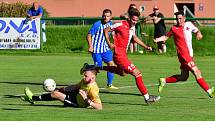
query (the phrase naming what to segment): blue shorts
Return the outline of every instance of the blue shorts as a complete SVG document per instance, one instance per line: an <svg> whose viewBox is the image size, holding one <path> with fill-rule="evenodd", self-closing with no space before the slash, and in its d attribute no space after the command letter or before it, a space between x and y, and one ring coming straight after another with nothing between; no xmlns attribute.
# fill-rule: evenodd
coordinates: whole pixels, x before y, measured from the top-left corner
<svg viewBox="0 0 215 121"><path fill-rule="evenodd" d="M107 63L111 61L113 61L113 54L111 50L106 51L108 52L102 53L93 53L92 56L93 60L95 65L102 66L102 65L103 60L106 64Z"/></svg>

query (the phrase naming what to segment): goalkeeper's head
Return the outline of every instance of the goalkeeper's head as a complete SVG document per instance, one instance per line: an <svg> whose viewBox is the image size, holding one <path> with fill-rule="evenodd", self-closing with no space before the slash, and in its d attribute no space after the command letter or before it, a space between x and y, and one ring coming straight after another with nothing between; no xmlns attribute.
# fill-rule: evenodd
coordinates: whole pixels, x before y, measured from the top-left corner
<svg viewBox="0 0 215 121"><path fill-rule="evenodd" d="M83 75L86 71L90 71L96 75L97 75L97 74L99 70L98 69L99 67L95 65L89 65L88 63L84 63L83 67L80 69L80 74Z"/></svg>

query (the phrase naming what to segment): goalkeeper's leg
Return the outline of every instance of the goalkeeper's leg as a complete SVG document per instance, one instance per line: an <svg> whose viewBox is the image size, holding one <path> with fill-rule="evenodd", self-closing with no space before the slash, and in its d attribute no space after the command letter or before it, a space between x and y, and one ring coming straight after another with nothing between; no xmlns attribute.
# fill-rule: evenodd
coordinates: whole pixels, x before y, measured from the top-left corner
<svg viewBox="0 0 215 121"><path fill-rule="evenodd" d="M32 104L36 104L35 103L33 99L32 100L33 94L29 88L27 86L24 90L25 96L21 97L21 99L27 101Z"/></svg>
<svg viewBox="0 0 215 121"><path fill-rule="evenodd" d="M53 97L52 99L51 93L45 93L47 94L43 94L39 96L32 96L32 99L35 101L51 101L55 99Z"/></svg>

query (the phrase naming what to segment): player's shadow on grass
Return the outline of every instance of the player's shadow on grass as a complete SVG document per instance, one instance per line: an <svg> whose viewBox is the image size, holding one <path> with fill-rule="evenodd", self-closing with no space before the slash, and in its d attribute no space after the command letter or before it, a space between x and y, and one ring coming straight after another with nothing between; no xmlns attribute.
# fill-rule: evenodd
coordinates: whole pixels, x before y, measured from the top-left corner
<svg viewBox="0 0 215 121"><path fill-rule="evenodd" d="M174 99L172 98L185 99L207 99L209 98L203 97L190 97L186 96L188 97L176 96L163 96L160 98L170 98Z"/></svg>
<svg viewBox="0 0 215 121"><path fill-rule="evenodd" d="M106 104L104 103L109 104L122 105L122 104L125 105L130 105L143 106L147 106L149 105L145 103L144 99L143 98L143 103L136 103L122 102L114 102L102 101L102 103Z"/></svg>
<svg viewBox="0 0 215 121"><path fill-rule="evenodd" d="M33 104L33 105L28 103L27 101L26 104L6 104L9 105L14 105L25 106L29 106L42 107L55 107L64 108L64 106L60 104Z"/></svg>
<svg viewBox="0 0 215 121"><path fill-rule="evenodd" d="M3 98L21 98L21 96L13 95L3 95Z"/></svg>
<svg viewBox="0 0 215 121"><path fill-rule="evenodd" d="M43 85L42 81L41 83L27 82L14 82L10 81L12 82L6 81L4 82L0 82L0 83L9 84L19 84L23 85L23 84L36 85ZM56 85L59 86L67 86L69 85L61 84Z"/></svg>
<svg viewBox="0 0 215 121"><path fill-rule="evenodd" d="M114 102L102 101L103 103L112 104L118 104L123 105L121 104L128 105L136 105L143 106L147 106L147 104L143 104L146 103L144 101L144 97L143 99L143 103L136 103L124 102ZM100 93L107 94L121 95L125 95L136 96L143 96L140 94L128 93L114 92L104 91L100 91Z"/></svg>
<svg viewBox="0 0 215 121"><path fill-rule="evenodd" d="M14 105L25 106L30 107L28 106L37 107L49 107L62 108L70 108L79 109L77 108L81 109L83 108L75 107L68 107L70 106L65 107L62 102L62 104L58 103L60 104L29 104L27 101L26 104L6 104L9 105ZM9 107L8 109L4 109L6 110L10 110ZM43 102L45 102L44 100ZM88 109L90 109L89 107ZM13 110L12 108L11 110Z"/></svg>
<svg viewBox="0 0 215 121"><path fill-rule="evenodd" d="M42 85L42 83L38 83L28 82L11 82L7 81L5 82L0 82L0 83L11 84L24 84L37 85Z"/></svg>
<svg viewBox="0 0 215 121"><path fill-rule="evenodd" d="M27 104L21 104L19 105L26 106L30 106L28 105L32 106L30 105L35 106L42 106L55 107L65 107L61 105L59 105L55 104L57 105L51 104L52 105L48 104L49 105L45 104L37 104L31 105L33 104L28 104L27 100L26 103ZM7 98L17 98L21 100L21 96L11 95L5 95L2 97ZM10 105L18 105L16 104L7 104ZM23 100L23 102L24 102L24 101ZM45 101L44 100L44 102L45 102Z"/></svg>
<svg viewBox="0 0 215 121"><path fill-rule="evenodd" d="M100 91L100 93L107 94L111 94L122 95L126 95L139 96L143 96L140 94L128 93L114 92L104 91Z"/></svg>
<svg viewBox="0 0 215 121"><path fill-rule="evenodd" d="M16 111L20 110L22 109L14 108L0 108L3 110Z"/></svg>
<svg viewBox="0 0 215 121"><path fill-rule="evenodd" d="M42 107L53 107L64 108L64 106L59 104L38 104L30 105L32 104L28 104L24 105L27 106L31 105L29 106Z"/></svg>

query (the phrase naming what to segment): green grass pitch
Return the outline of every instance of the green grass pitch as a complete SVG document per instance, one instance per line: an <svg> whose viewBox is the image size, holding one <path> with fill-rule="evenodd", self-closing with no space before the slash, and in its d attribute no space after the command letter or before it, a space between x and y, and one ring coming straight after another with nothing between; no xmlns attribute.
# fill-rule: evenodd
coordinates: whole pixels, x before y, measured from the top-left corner
<svg viewBox="0 0 215 121"><path fill-rule="evenodd" d="M84 62L93 63L90 54L70 54L64 55L56 54L58 55L28 56L10 55L12 56L2 55L0 57L0 121L66 121L70 120L75 121L135 121L139 120L144 121L204 121L208 120L215 121L215 99L210 99L204 91L200 88L191 73L187 82L174 84L169 84L165 86L159 102L151 105L146 105L143 98L136 87L135 82L132 76L128 75L125 77L120 77L116 75L113 84L122 88L112 91L101 89L100 97L101 97L103 104L103 110L99 111L90 109L74 108L64 108L62 103L57 101L47 102L38 102L34 105L31 105L26 102L21 101L19 96L23 94L23 89L27 86L35 93L39 93L43 92L42 83L46 78L53 78L57 84L61 86L78 82L82 78L78 71ZM129 55L129 58L133 61L137 68L143 72L143 76L144 82L147 86L150 94L157 94L157 79L160 77L170 76L179 72L179 64L176 56L172 57L157 55ZM195 60L203 75L209 84L215 86L214 76L215 64L215 58L212 56L207 56L203 57L196 57ZM102 88L106 86L106 72L102 72L98 74L97 81L100 87Z"/></svg>

